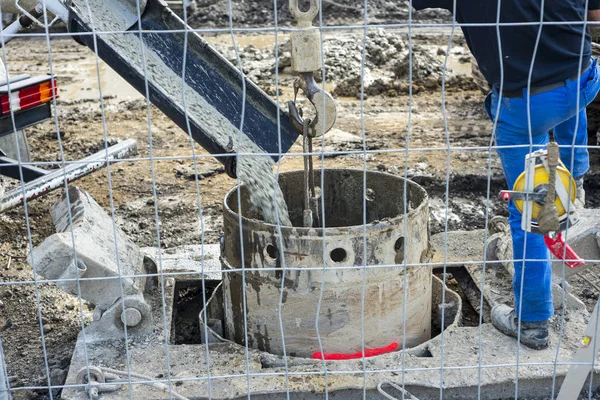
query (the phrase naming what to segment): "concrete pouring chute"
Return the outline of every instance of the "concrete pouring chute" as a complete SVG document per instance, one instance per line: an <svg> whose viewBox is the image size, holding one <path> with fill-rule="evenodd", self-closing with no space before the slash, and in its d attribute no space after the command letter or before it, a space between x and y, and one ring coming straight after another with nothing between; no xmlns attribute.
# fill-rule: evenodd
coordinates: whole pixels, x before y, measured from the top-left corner
<svg viewBox="0 0 600 400"><path fill-rule="evenodd" d="M140 1L138 6L137 0L122 1L86 0L77 0L70 9L68 29L75 39L89 47L104 61L183 130L191 135L193 139L225 165L227 174L236 177L235 152L270 153L275 160L288 151L299 135L299 131L293 126L287 113L280 109L274 101L189 27L161 0ZM92 32L114 32L92 36ZM113 33L129 29L130 33ZM116 8L113 3L124 3ZM142 19L136 18L139 10Z"/></svg>
<svg viewBox="0 0 600 400"><path fill-rule="evenodd" d="M310 357L320 349L319 340L325 353L353 353L362 350L362 329L364 325L364 349L377 349L402 343L404 337L406 347L413 347L431 338L432 276L429 266L409 266L429 261L427 193L417 184L392 175L373 172L366 172L367 189L363 187L363 170L324 170L324 189L322 194L325 208L318 218L325 218L325 228L302 228L302 171L282 173L279 180L294 227L281 227L281 237L276 226L264 223L260 214L252 210L246 187L241 187L242 220L241 236L237 189L230 191L225 199L223 257L224 269L233 271L223 275L227 337L244 345L246 336L250 347L281 355L285 353L302 357ZM403 196L405 182L407 190L407 213L404 215ZM281 334L278 306L281 298L281 320L285 340ZM363 204L366 204L366 226L363 225ZM364 291L364 316L360 309ZM244 312L247 319L247 333L244 328ZM320 173L316 172L315 181L320 182ZM242 292L246 292L244 310ZM240 270L247 271L244 278Z"/></svg>

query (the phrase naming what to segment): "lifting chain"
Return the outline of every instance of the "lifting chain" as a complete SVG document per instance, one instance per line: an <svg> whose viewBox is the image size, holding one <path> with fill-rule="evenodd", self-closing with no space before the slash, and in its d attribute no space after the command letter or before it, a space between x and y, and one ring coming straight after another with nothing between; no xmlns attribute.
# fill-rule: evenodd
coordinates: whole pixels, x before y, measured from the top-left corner
<svg viewBox="0 0 600 400"><path fill-rule="evenodd" d="M309 119L304 120L303 133L303 148L304 170L303 190L304 198L303 223L304 227L314 227L315 225L319 226L319 200L317 196L314 177L313 156L312 158L313 146L312 138L309 133L312 122Z"/></svg>

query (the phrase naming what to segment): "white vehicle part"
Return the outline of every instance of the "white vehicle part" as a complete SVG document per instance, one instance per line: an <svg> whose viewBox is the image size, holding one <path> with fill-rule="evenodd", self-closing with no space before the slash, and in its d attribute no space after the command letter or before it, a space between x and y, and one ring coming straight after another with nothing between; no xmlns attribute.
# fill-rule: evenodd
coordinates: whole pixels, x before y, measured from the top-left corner
<svg viewBox="0 0 600 400"><path fill-rule="evenodd" d="M19 14L22 12L17 8L15 0L0 0L0 10L2 14L9 13L15 14ZM19 6L25 9L30 10L34 8L37 4L37 0L18 0Z"/></svg>

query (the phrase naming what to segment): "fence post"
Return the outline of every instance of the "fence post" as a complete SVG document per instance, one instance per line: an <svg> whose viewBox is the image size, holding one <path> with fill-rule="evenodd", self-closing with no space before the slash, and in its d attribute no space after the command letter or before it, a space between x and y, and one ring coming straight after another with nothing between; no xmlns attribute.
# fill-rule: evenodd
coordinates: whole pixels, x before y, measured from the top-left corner
<svg viewBox="0 0 600 400"><path fill-rule="evenodd" d="M1 337L0 340L0 400L10 400L10 396L8 384L8 377L6 373L6 367L4 359L4 356Z"/></svg>

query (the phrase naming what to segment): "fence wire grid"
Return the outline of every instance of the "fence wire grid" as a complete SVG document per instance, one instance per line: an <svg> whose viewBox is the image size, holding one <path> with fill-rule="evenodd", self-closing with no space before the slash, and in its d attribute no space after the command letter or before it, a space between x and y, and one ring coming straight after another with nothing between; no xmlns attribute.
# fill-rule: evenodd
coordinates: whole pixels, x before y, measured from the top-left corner
<svg viewBox="0 0 600 400"><path fill-rule="evenodd" d="M460 2L447 2L453 12L437 8L414 10L412 1L310 1L319 11L310 25L298 25L285 1L168 1L1 1L2 83L0 87L0 399L332 399L557 398L568 370L583 369L564 399L600 398L596 363L597 301L600 288L600 204L598 172L600 113L592 86L598 84L595 57L588 66L587 54L597 52L595 4L583 0L562 8L581 7L582 20L549 21L544 12L556 4L530 1L532 20L502 22L503 1L473 6L494 10L494 20L461 22ZM576 153L589 152L589 169L585 176L585 209L577 208L578 222L560 227L565 239L582 258L582 267L570 268L564 257L531 257L539 248L539 235L524 235L521 257L514 256L507 204L499 194L508 188L498 153L530 153L546 145L549 129L568 158L559 173L569 193L579 189L566 172L577 167ZM504 304L519 307L528 302L526 265L542 272L547 298L555 312L548 321L549 346L537 351L522 344L529 321L516 320L516 338L502 333L491 324L493 306ZM562 27L580 33L578 74L540 92L534 78L549 46L543 30ZM515 43L503 43L502 34L521 27L536 28L533 49L521 98L504 87L513 83L504 69ZM499 49L499 82L492 95L470 52L462 28L495 29L490 49ZM536 111L552 121L553 104L540 104L538 95L572 86L567 143L561 135L564 120L553 122L540 135ZM501 113L519 100L525 123L520 144L498 144L497 133L507 129ZM337 114L331 131L315 133L310 146L290 117L290 101L299 109L306 133L332 113L327 95L331 93ZM28 92L23 81L53 75L43 92ZM322 57L317 71L295 71L311 52ZM32 28L13 32L14 23L35 17ZM291 45L291 37L312 38L312 48ZM590 348L589 360L577 361L579 348ZM569 217L573 203L560 212ZM296 79L305 85L295 94Z"/></svg>

